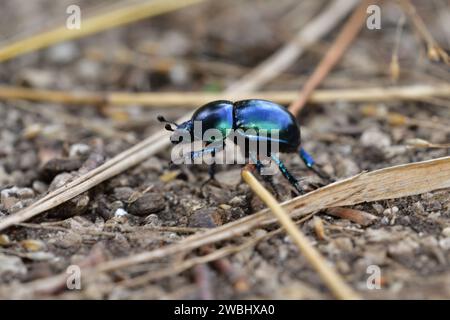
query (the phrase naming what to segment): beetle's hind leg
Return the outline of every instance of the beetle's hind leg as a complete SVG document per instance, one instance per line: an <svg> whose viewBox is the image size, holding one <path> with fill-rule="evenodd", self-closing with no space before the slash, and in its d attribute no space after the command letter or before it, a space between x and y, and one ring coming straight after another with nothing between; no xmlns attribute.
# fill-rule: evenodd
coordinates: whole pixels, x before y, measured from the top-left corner
<svg viewBox="0 0 450 320"><path fill-rule="evenodd" d="M321 178L329 182L334 182L335 180L326 173L319 167L318 167L313 158L313 157L302 148L300 148L299 153L300 157L303 161L308 169L316 174Z"/></svg>
<svg viewBox="0 0 450 320"><path fill-rule="evenodd" d="M279 158L274 155L271 155L271 158L275 161L284 177L288 180L291 185L296 189L299 194L304 194L305 192L301 186L299 181L289 172L284 164Z"/></svg>
<svg viewBox="0 0 450 320"><path fill-rule="evenodd" d="M264 166L260 160L258 158L256 161L256 168L258 173L262 178L265 182L269 184L272 190L276 197L276 198L280 198L280 195L276 186L274 182L273 177L272 175L264 175L262 174L262 170Z"/></svg>

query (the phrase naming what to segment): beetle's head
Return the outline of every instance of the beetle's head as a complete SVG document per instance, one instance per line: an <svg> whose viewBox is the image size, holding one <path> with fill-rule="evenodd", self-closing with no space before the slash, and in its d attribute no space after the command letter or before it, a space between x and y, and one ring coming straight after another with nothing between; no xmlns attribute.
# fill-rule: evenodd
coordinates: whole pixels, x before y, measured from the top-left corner
<svg viewBox="0 0 450 320"><path fill-rule="evenodd" d="M170 138L172 144L187 143L191 143L193 140L193 124L192 120L186 121L178 125L176 122L166 120L163 116L158 116L158 120L161 122L166 123L165 129L173 132Z"/></svg>

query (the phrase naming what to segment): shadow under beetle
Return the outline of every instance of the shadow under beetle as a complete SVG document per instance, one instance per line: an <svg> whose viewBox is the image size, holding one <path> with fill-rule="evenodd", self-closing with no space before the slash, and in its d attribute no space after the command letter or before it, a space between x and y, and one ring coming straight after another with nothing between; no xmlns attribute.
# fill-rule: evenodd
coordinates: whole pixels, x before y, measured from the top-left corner
<svg viewBox="0 0 450 320"><path fill-rule="evenodd" d="M209 129L216 129L222 133L223 139L219 146L216 141L203 141L205 145L202 150L191 152L189 156L193 159L209 153L213 158L216 152L221 151L225 146L225 140L231 131L242 135L245 139L246 146L245 151L245 157L253 160L259 173L263 166L259 158L258 151L248 148L251 141L264 142L268 144L267 149L271 160L275 161L283 175L300 194L304 192L299 182L287 169L283 162L274 154L270 153L270 143L278 143L278 151L284 153L298 153L308 169L314 172L323 179L330 180L330 178L317 167L313 158L301 147L300 128L295 118L285 107L266 100L253 99L234 102L223 100L214 101L206 104L196 110L191 119L179 125L173 122L165 120L162 116L158 116L158 121L166 123L166 129L175 133L171 136L172 143L176 144L181 141L172 139L176 135L180 135L181 131L189 134L192 140L203 140L205 131ZM259 130L265 130L270 133L270 130L277 130L277 140L273 139L268 135L263 136L258 134ZM201 121L202 132L194 132L194 121ZM214 179L215 167L214 163L209 166L210 179ZM270 176L262 176L267 180L273 185ZM248 134L249 129L256 134Z"/></svg>

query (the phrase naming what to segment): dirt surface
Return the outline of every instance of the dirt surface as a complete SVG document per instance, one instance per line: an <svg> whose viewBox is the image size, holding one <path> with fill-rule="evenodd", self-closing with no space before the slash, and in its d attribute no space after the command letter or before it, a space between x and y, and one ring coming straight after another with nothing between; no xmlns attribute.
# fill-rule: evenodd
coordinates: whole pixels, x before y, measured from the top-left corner
<svg viewBox="0 0 450 320"><path fill-rule="evenodd" d="M128 299L203 298L328 299L332 296L286 234L281 232L217 261L177 271L175 267L184 261L230 245L238 245L278 228L271 226L210 247L82 280L82 290L30 290L30 282L66 272L69 265L92 265L107 260L147 251L177 242L191 234L236 220L265 207L240 179L240 166L221 166L217 181L201 186L208 177L206 165L169 167L170 150L166 150L60 206L25 223L0 232L0 298L71 298ZM323 9L325 1L235 1L211 2L102 33L77 41L65 43L3 63L0 69L1 84L63 90L172 91L220 91L247 72L289 40L301 26ZM189 109L145 108L135 104L122 108L65 105L19 101L0 101L0 219L17 212L52 190L85 173L163 127L155 118L160 114L175 120ZM316 214L324 223L325 239L318 238L311 218L299 225L319 250L363 297L378 299L450 298L450 195L448 189L435 192L399 199L363 204L353 207L378 217L372 225L364 226L320 212ZM448 143L450 139L449 101L435 100L419 102L363 103L339 102L308 106L300 116L303 145L329 174L341 179L360 172L450 155L447 149L406 148L407 140L418 138L435 143ZM357 41L323 84L323 88L352 88L391 85L389 67L401 11L393 3L383 6L381 30L363 30ZM449 83L448 67L427 61L422 44L409 23L405 23L399 45L400 76L397 85ZM285 73L262 88L278 90L298 89L326 51L336 32L332 32L326 39L315 45ZM449 8L445 1L415 1L432 34L445 48L450 46ZM307 170L296 155L282 155L287 166L310 190L323 181ZM24 34L35 32L26 22L30 14L15 1L5 1L9 4L0 13L0 22L11 16L17 17L10 24L25 25ZM281 201L295 197L293 189L279 174L274 179ZM381 289L370 290L366 284L373 264L381 270ZM41 9L57 1L39 0L34 25L43 26L48 13ZM392 120L390 111L416 120L406 125ZM20 32L15 29L2 22L0 32L10 37ZM64 6L62 1L55 9L64 20ZM133 278L150 274L155 278L133 282ZM90 13L87 2L81 2L83 12ZM169 274L157 274L169 269Z"/></svg>

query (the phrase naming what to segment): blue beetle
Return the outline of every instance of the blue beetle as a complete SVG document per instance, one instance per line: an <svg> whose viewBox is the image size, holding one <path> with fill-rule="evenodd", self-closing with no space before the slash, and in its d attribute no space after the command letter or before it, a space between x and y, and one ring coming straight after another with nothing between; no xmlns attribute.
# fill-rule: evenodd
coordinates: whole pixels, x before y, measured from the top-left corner
<svg viewBox="0 0 450 320"><path fill-rule="evenodd" d="M175 132L171 139L175 144L180 142L172 138L184 131L190 135L191 140L203 140L204 134L209 129L220 130L224 139L218 147L217 141L205 141L205 146L202 150L191 152L190 157L193 159L207 153L213 156L225 146L225 140L231 131L241 133L245 139L247 148L250 141L264 141L269 143L268 151L270 152L270 143L277 142L279 151L285 153L298 153L306 167L325 179L330 179L316 165L312 156L301 147L300 128L294 116L284 107L271 101L255 99L234 102L223 100L214 101L206 104L196 110L191 119L179 125L173 122L165 120L163 116L158 116L159 122L166 122L165 129ZM304 193L298 181L287 169L283 162L274 154L270 154L271 159L277 164L282 174L299 193ZM246 149L245 157L254 159L259 173L262 167L258 155L258 151ZM269 136L263 136L258 134L262 130L277 130L278 135L276 141ZM195 120L201 122L201 132L195 132L194 127ZM213 164L209 168L210 179L214 178L215 169ZM247 134L250 128L255 134Z"/></svg>

